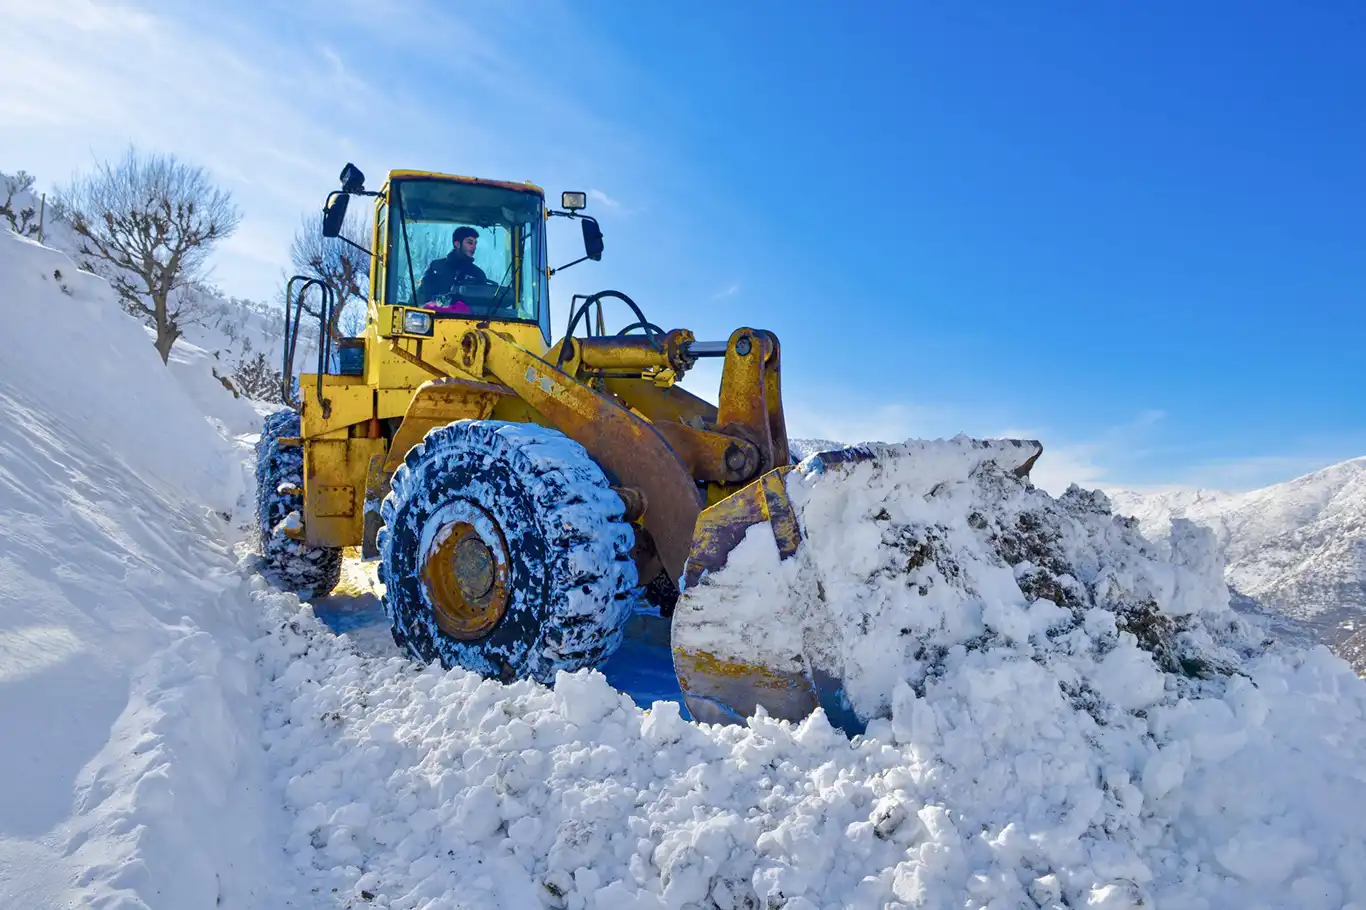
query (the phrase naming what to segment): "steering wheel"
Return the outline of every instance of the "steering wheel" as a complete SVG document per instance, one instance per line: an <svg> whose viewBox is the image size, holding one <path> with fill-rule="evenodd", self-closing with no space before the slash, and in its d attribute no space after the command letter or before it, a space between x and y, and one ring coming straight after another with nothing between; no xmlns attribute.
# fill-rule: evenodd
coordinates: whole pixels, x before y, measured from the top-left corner
<svg viewBox="0 0 1366 910"><path fill-rule="evenodd" d="M505 288L498 283L486 278L459 282L450 291L434 296L433 303L438 302L446 308L456 301L462 301L471 311L469 315L490 316L496 313L516 311L516 295L509 294L495 306L493 305ZM505 290L511 290L510 285Z"/></svg>

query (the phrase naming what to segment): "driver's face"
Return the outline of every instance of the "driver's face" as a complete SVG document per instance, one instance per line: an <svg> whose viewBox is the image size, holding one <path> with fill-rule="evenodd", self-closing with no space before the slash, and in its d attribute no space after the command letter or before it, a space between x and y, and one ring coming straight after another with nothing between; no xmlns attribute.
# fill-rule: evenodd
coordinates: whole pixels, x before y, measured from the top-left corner
<svg viewBox="0 0 1366 910"><path fill-rule="evenodd" d="M457 245L457 249L461 251L464 255L471 258L474 256L477 244L477 237L464 237Z"/></svg>

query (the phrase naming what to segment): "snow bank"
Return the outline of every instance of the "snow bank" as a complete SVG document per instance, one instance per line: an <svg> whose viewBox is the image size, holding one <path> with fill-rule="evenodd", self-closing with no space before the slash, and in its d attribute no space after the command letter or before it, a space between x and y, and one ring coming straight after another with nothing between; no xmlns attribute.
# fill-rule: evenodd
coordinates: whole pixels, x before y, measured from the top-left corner
<svg viewBox="0 0 1366 910"><path fill-rule="evenodd" d="M170 378L141 326L119 308L116 297L106 281L78 269L66 255L5 231L0 233L0 296L8 323L21 335L0 348L0 380L45 414L58 415L88 444L101 447L138 476L167 484L180 494L225 508L236 494L237 459L205 428L203 415Z"/></svg>
<svg viewBox="0 0 1366 910"><path fill-rule="evenodd" d="M267 792L249 641L257 619L244 611L226 515L250 489L239 458L209 424L162 363L139 324L121 311L107 283L77 269L65 255L0 230L0 302L6 324L21 334L0 348L0 673L0 906L186 907L268 905L276 864L260 836L275 811Z"/></svg>
<svg viewBox="0 0 1366 910"><path fill-rule="evenodd" d="M281 365L284 334L284 304L229 297L207 285L179 289L173 294L188 296L193 302L183 307L182 333L172 350L170 366L207 415L229 429L246 423L244 402L225 389L216 376L230 376L238 365L264 351L269 365L277 370ZM42 245L78 260L82 241L72 226L49 201L46 209ZM295 372L315 368L317 353L317 320L306 318L300 328ZM12 207L17 211L30 207L37 213L41 200L31 191L16 192ZM6 186L17 179L0 171L0 203ZM259 418L250 430L233 432L258 432ZM0 232L8 228L8 222L0 219ZM149 338L154 339L156 334L148 327Z"/></svg>
<svg viewBox="0 0 1366 910"><path fill-rule="evenodd" d="M504 686L469 673L368 656L324 629L308 606L259 584L254 596L275 630L259 642L269 683L268 747L294 824L285 848L309 889L347 905L391 908L518 907L896 907L1315 908L1366 907L1366 684L1324 649L1296 650L1265 642L1257 628L1230 611L1211 537L1186 524L1168 545L1149 544L1097 494L1074 489L1055 500L991 462L963 456L960 442L904 446L932 459L940 473L895 460L838 473L799 472L791 480L832 613L870 633L841 640L856 702L877 707L867 735L849 741L817 714L798 726L761 717L744 726L712 727L684 722L671 702L642 711L593 671L559 676L553 689L526 683Z"/></svg>
<svg viewBox="0 0 1366 910"><path fill-rule="evenodd" d="M223 435L233 437L259 434L265 414L280 409L283 405L252 401L231 385L231 366L218 354L181 339L172 350L167 365L183 391L189 396L197 408Z"/></svg>

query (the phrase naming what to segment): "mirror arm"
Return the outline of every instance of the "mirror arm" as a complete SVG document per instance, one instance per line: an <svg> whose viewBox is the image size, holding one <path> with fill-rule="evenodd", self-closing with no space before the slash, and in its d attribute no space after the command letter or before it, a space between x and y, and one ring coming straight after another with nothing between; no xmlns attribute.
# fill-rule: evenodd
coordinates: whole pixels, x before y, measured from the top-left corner
<svg viewBox="0 0 1366 910"><path fill-rule="evenodd" d="M589 257L586 255L557 268L551 268L549 271L548 277L553 277L553 275L561 271L588 259Z"/></svg>
<svg viewBox="0 0 1366 910"><path fill-rule="evenodd" d="M336 239L340 240L369 256L373 257L372 251L344 236L339 235Z"/></svg>

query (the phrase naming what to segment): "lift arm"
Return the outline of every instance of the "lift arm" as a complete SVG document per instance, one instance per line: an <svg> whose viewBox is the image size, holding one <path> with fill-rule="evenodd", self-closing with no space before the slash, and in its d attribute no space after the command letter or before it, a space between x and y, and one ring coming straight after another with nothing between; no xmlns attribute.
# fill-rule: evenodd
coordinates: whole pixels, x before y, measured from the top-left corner
<svg viewBox="0 0 1366 910"><path fill-rule="evenodd" d="M654 425L505 337L485 328L474 328L458 341L460 362L467 367L479 365L538 412L554 427L581 444L606 473L614 486L633 488L645 497L643 523L666 571L672 579L681 578L703 501L696 483L665 438Z"/></svg>

